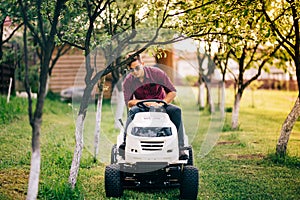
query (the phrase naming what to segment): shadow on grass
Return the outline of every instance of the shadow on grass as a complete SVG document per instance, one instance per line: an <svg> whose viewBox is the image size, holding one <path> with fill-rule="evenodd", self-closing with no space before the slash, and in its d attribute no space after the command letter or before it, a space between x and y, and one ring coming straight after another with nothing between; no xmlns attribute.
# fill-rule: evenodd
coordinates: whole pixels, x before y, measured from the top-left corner
<svg viewBox="0 0 300 200"><path fill-rule="evenodd" d="M150 188L144 187L146 188L128 188L124 191L124 195L122 199L128 199L128 196L130 199L136 196L137 199L140 199L141 196L146 199L164 199L173 200L178 199L180 195L179 192L179 187L174 187L156 188Z"/></svg>
<svg viewBox="0 0 300 200"><path fill-rule="evenodd" d="M277 165L284 166L292 168L300 168L300 159L299 157L286 155L285 157L281 157L277 155L274 153L267 155L267 158L266 156L265 161L273 163Z"/></svg>

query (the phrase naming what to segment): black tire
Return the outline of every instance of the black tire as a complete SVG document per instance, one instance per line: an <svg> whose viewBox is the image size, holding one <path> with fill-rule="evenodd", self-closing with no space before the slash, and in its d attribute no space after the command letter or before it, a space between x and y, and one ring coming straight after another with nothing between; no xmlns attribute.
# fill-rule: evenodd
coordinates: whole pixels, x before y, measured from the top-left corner
<svg viewBox="0 0 300 200"><path fill-rule="evenodd" d="M123 181L122 179L119 165L114 164L112 165L106 166L105 171L105 187L106 197L121 197L123 194Z"/></svg>
<svg viewBox="0 0 300 200"><path fill-rule="evenodd" d="M197 168L193 166L184 166L183 171L181 175L180 190L180 198L183 199L197 199L199 182L199 173Z"/></svg>
<svg viewBox="0 0 300 200"><path fill-rule="evenodd" d="M118 153L117 144L114 144L111 150L111 164L113 164L117 163L117 155Z"/></svg>
<svg viewBox="0 0 300 200"><path fill-rule="evenodd" d="M188 146L189 157L187 163L187 165L189 165L193 166L194 165L193 158L193 150L191 146L189 148Z"/></svg>

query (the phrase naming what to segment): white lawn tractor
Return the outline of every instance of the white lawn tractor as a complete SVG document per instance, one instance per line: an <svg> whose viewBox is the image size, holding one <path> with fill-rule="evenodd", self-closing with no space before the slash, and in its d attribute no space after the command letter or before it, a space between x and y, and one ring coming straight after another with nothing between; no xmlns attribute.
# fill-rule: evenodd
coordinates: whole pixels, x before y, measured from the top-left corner
<svg viewBox="0 0 300 200"><path fill-rule="evenodd" d="M121 130L117 140L117 144L114 145L111 152L111 164L105 168L105 189L107 197L122 197L124 188L135 188L139 187L143 188L152 187L150 188L176 187L180 187L180 199L197 199L199 180L198 169L193 166L193 152L190 146L186 147L184 150L189 157L184 160L179 160L178 134L175 126L170 119L164 108L167 104L161 100L146 100L138 103L137 106L148 112L140 112L136 114L133 120L128 126L127 130L125 151L118 148L123 142L124 134L124 130ZM160 107L149 107L144 103L151 102L163 103L164 105ZM187 143L187 138L185 135L185 143Z"/></svg>

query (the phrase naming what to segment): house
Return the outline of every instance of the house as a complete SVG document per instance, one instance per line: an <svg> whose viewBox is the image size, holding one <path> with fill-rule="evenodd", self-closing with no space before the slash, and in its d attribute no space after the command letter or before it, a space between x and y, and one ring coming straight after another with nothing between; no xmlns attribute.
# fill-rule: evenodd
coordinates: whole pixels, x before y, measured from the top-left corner
<svg viewBox="0 0 300 200"><path fill-rule="evenodd" d="M58 61L53 69L49 84L49 88L52 92L56 93L60 93L62 90L73 87L84 87L85 85L84 79L86 74L83 51L77 50L72 50L64 55L60 57ZM104 99L108 99L111 97L112 89L112 78L110 74L106 75L106 80L104 88ZM97 60L97 70L102 70L106 67L105 60L103 56L99 56ZM147 55L148 54L143 54L143 59L146 64L152 65L156 63L155 58ZM165 62L164 60L159 62Z"/></svg>

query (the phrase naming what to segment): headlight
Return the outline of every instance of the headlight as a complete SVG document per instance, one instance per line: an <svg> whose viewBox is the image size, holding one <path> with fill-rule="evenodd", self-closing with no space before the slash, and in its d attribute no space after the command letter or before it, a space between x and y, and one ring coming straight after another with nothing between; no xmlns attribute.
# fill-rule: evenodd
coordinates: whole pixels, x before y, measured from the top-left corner
<svg viewBox="0 0 300 200"><path fill-rule="evenodd" d="M133 127L131 131L131 134L135 136L144 137L160 137L171 136L172 134L171 127Z"/></svg>

